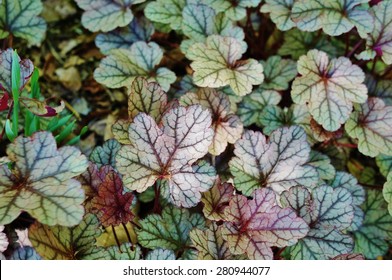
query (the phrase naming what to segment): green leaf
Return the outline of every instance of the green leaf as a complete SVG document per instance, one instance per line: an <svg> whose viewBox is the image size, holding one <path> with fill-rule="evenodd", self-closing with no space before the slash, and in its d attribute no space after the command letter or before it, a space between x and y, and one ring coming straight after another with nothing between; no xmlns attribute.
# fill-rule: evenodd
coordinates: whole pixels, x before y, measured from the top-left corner
<svg viewBox="0 0 392 280"><path fill-rule="evenodd" d="M43 8L42 2L39 0L3 0L0 4L0 38L6 38L11 33L15 36L27 40L29 46L38 46L44 39L47 27L46 22L42 18L38 16L41 12Z"/></svg>
<svg viewBox="0 0 392 280"><path fill-rule="evenodd" d="M368 3L368 0L331 0L327 1L307 0L299 0L294 3L291 15L292 20L294 21L299 29L305 31L315 31L322 28L325 33L331 36L338 36L349 31L355 26L360 34L365 34L371 31L371 27L374 21L373 18L367 9L360 5L364 3Z"/></svg>
<svg viewBox="0 0 392 280"><path fill-rule="evenodd" d="M263 187L270 187L278 194L287 189L298 184L313 188L318 181L318 174L315 168L306 164L308 160L310 151L310 147L306 139L306 135L303 129L297 126L293 126L288 128L281 128L273 132L268 141L264 135L259 132L246 131L241 139L236 142L234 151L235 157L229 162L230 170L234 177L234 187L245 195L250 195L256 189Z"/></svg>
<svg viewBox="0 0 392 280"><path fill-rule="evenodd" d="M335 178L335 169L330 160L328 156L321 153L317 151L311 150L308 162L306 163L314 167L317 171L319 175L320 179L326 180L330 180L334 178Z"/></svg>
<svg viewBox="0 0 392 280"><path fill-rule="evenodd" d="M243 29L234 25L233 21L229 19L225 13L216 13L214 9L204 4L200 3L190 4L188 3L185 7L182 15L183 19L182 24L182 30L185 35L191 39L187 40L183 40L181 43L181 49L183 53L187 54L189 48L195 43L200 42L205 43L206 39L209 35L218 34L227 37L232 37L241 42L243 51L247 50L247 44L243 41L245 37Z"/></svg>
<svg viewBox="0 0 392 280"><path fill-rule="evenodd" d="M149 21L144 18L134 18L130 23L130 24L124 27L116 29L108 33L102 33L98 35L95 39L95 44L100 50L103 54L109 54L112 49L127 49L134 43L138 41L149 41L152 35L155 31L153 25Z"/></svg>
<svg viewBox="0 0 392 280"><path fill-rule="evenodd" d="M284 42L278 51L278 54L284 56L290 56L297 61L302 55L306 54L309 50L313 49L317 49L321 50L325 52L332 57L337 56L338 52L339 41L331 39L331 41L324 33L310 32L304 32L297 29L292 30L288 31L283 34L284 38Z"/></svg>
<svg viewBox="0 0 392 280"><path fill-rule="evenodd" d="M346 132L353 138L358 139L358 148L361 153L368 156L374 157L381 153L388 155L392 155L392 106L386 106L382 100L378 98L369 98L366 103L355 107L356 110L352 113L349 119L346 123L345 128Z"/></svg>
<svg viewBox="0 0 392 280"><path fill-rule="evenodd" d="M96 253L100 250L95 246L96 239L101 233L100 225L98 220L93 214L87 214L84 218L81 223L73 227L56 226L50 227L36 222L29 230L29 238L37 252L45 259L52 260L66 260L70 259L74 260L91 259L95 259L102 258L102 253Z"/></svg>
<svg viewBox="0 0 392 280"><path fill-rule="evenodd" d="M376 157L376 162L378 166L380 169L381 174L385 177L389 176L388 175L392 170L392 156L388 156L380 154L380 155Z"/></svg>
<svg viewBox="0 0 392 280"><path fill-rule="evenodd" d="M374 259L387 253L389 247L388 243L392 237L392 217L389 213L387 204L384 199L381 191L367 189L367 199L362 206L365 216L363 223L359 230L354 232L355 242L355 252L362 253L367 259Z"/></svg>
<svg viewBox="0 0 392 280"><path fill-rule="evenodd" d="M387 180L384 185L383 188L383 195L385 200L387 201L388 205L388 210L391 216L392 216L392 172L388 174Z"/></svg>
<svg viewBox="0 0 392 280"><path fill-rule="evenodd" d="M350 226L354 217L353 199L349 191L343 188L334 188L324 185L313 190L312 194L305 188L298 186L282 193L282 205L291 207L307 222L310 228L309 233L294 246L289 248L289 253L293 259L311 260L314 259L327 259L335 257L338 255L351 252L354 246L353 238L341 232Z"/></svg>
<svg viewBox="0 0 392 280"><path fill-rule="evenodd" d="M289 208L282 208L277 205L274 191L269 188L257 189L253 194L253 200L248 200L245 196L239 195L235 196L230 202L229 206L226 210L227 222L224 223L224 227L222 231L223 239L227 241L230 250L232 254L241 254L246 253L249 259L272 259L273 255L271 246L283 247L293 245L300 239L306 236L309 229L304 220L296 215L295 211Z"/></svg>
<svg viewBox="0 0 392 280"><path fill-rule="evenodd" d="M367 25L374 28L369 30L368 34L360 34L362 38L366 39L366 50L359 54L356 58L368 60L374 59L377 56L381 57L384 62L389 65L392 64L392 2L388 1L382 1L377 5L373 6L370 10L371 15L374 17L374 24Z"/></svg>
<svg viewBox="0 0 392 280"><path fill-rule="evenodd" d="M140 260L141 258L141 248L138 246L134 247L132 244L128 243L125 243L121 244L120 248L116 245L117 246L112 246L108 248L99 248L102 253L100 252L103 256L101 259L110 260Z"/></svg>
<svg viewBox="0 0 392 280"><path fill-rule="evenodd" d="M262 0L238 0L234 1L226 0L204 0L204 3L212 7L213 8L218 12L224 12L231 20L238 21L242 19L246 16L246 8L257 7L261 1Z"/></svg>
<svg viewBox="0 0 392 280"><path fill-rule="evenodd" d="M234 189L231 183L222 182L219 178L215 181L215 185L209 191L204 193L201 201L204 203L203 212L206 218L212 220L217 221L224 220L225 218L224 212L229 203L233 197Z"/></svg>
<svg viewBox="0 0 392 280"><path fill-rule="evenodd" d="M158 44L152 42L148 43L142 42L135 42L129 49L117 49L110 51L109 55L101 61L99 67L94 72L94 78L99 82L110 88L118 88L131 85L132 81L138 76L144 76L156 81L161 85L164 90L168 90L170 86L176 79L175 74L166 68L160 68L156 69L156 67L160 62L163 56L163 53Z"/></svg>
<svg viewBox="0 0 392 280"><path fill-rule="evenodd" d="M354 216L353 221L351 225L347 230L353 231L357 230L363 224L364 214L360 206L365 200L365 191L363 187L359 185L357 179L352 175L348 173L342 172L336 172L336 176L329 183L332 187L337 188L344 188L350 192L353 198Z"/></svg>
<svg viewBox="0 0 392 280"><path fill-rule="evenodd" d="M211 188L215 179L214 169L207 165L201 168L196 165L192 166L197 160L205 155L212 141L213 133L211 127L211 115L199 105L194 105L186 108L181 106L173 108L164 115L160 126L158 126L154 119L144 113L138 114L129 128L129 138L132 145L126 145L121 148L116 157L117 168L123 176L124 184L128 189L142 192L152 185L159 179L167 183L171 202L178 206L191 207L195 205L200 201L201 193Z"/></svg>
<svg viewBox="0 0 392 280"><path fill-rule="evenodd" d="M245 126L250 126L251 124L255 124L262 128L263 125L261 122L261 116L264 109L269 105L277 105L281 100L281 95L277 91L267 90L264 91L258 88L250 94L244 97L241 103L239 104L237 113Z"/></svg>
<svg viewBox="0 0 392 280"><path fill-rule="evenodd" d="M263 110L260 116L258 123L263 127L263 132L267 135L269 135L275 130L282 127L294 125L298 125L302 127L306 131L308 135L313 135L309 124L311 119L308 109L303 105L298 105L294 104L288 108L282 108L278 106L272 105L267 105Z"/></svg>
<svg viewBox="0 0 392 280"><path fill-rule="evenodd" d="M153 214L149 215L144 219L140 221L141 229L137 229L138 242L144 247L151 249L161 248L175 250L180 250L189 244L189 232L194 227L191 222L191 220L195 214L191 215L188 210L177 208L171 205L167 205L163 210L161 215Z"/></svg>
<svg viewBox="0 0 392 280"><path fill-rule="evenodd" d="M157 248L147 253L146 258L146 260L175 260L176 258L174 252L171 250L164 249L160 248Z"/></svg>
<svg viewBox="0 0 392 280"><path fill-rule="evenodd" d="M293 0L266 0L264 5L261 7L260 12L265 13L270 13L270 17L272 21L276 24L277 28L282 31L286 31L294 27L295 27L295 23L291 20L291 10L295 1Z"/></svg>
<svg viewBox="0 0 392 280"><path fill-rule="evenodd" d="M224 152L228 144L229 143L233 144L241 137L243 130L243 126L241 121L238 116L232 113L230 109L230 102L228 97L222 92L207 88L202 88L195 93L189 92L181 97L180 104L186 106L200 104L203 108L208 110L211 114L212 120L212 127L214 130L214 134L213 139L208 151L213 155L219 155Z"/></svg>
<svg viewBox="0 0 392 280"><path fill-rule="evenodd" d="M170 25L171 29L176 30L181 29L182 19L182 11L186 4L186 0L159 0L148 3L144 11L146 17L151 21Z"/></svg>
<svg viewBox="0 0 392 280"><path fill-rule="evenodd" d="M98 167L99 168L102 166L106 165L110 165L115 168L116 161L115 163L115 159L117 152L121 149L121 145L117 140L113 139L108 139L102 146L98 146L94 148L90 155L90 160L95 163Z"/></svg>
<svg viewBox="0 0 392 280"><path fill-rule="evenodd" d="M224 37L217 35L211 35L206 39L206 43L196 43L190 47L186 55L188 59L192 60L191 66L194 71L193 78L194 83L200 87L209 87L216 88L230 85L231 89L238 95L242 96L250 93L252 89L252 85L258 85L262 83L264 78L262 65L253 59L239 60L243 52L240 41L230 37Z"/></svg>
<svg viewBox="0 0 392 280"><path fill-rule="evenodd" d="M369 94L369 96L373 97L377 97L383 100L386 105L391 106L392 104L392 82L391 80L387 80L375 79L371 76L367 74L365 82L368 88Z"/></svg>
<svg viewBox="0 0 392 280"><path fill-rule="evenodd" d="M118 27L123 27L129 24L133 20L133 15L130 7L134 4L145 2L145 0L75 0L79 7L85 11L82 16L82 23L84 27L93 32L100 31L107 32L112 30Z"/></svg>
<svg viewBox="0 0 392 280"><path fill-rule="evenodd" d="M214 223L211 223L209 227L204 231L196 228L192 229L190 233L190 238L192 242L198 251L198 260L229 260L235 258L230 252L228 244L222 237L222 226L218 226Z"/></svg>
<svg viewBox="0 0 392 280"><path fill-rule="evenodd" d="M10 47L4 51L0 50L0 83L3 88L10 94L12 93L12 73L13 51ZM15 56L18 58L20 69L20 81L19 88L22 89L26 84L29 80L34 70L34 66L32 62L28 59L21 60L17 55Z"/></svg>
<svg viewBox="0 0 392 280"><path fill-rule="evenodd" d="M353 65L349 59L344 57L335 58L330 61L326 53L316 50L310 50L306 56L301 56L298 62L298 71L302 76L295 79L293 83L291 94L293 101L298 104L307 104L310 112L314 119L328 131L335 131L348 119L352 109L352 102L361 103L365 103L367 96L367 88L363 83L365 76L362 70L357 65Z"/></svg>
<svg viewBox="0 0 392 280"><path fill-rule="evenodd" d="M287 90L289 87L289 82L295 78L297 74L296 62L288 59L283 59L279 56L270 56L266 62L263 61L261 62L264 68L264 72L265 78L263 83L259 86L263 89L268 89L280 91L281 90Z"/></svg>
<svg viewBox="0 0 392 280"><path fill-rule="evenodd" d="M21 211L26 211L40 222L49 225L53 225L58 224L66 226L71 226L77 224L81 221L84 211L82 204L84 200L84 193L79 182L71 178L78 176L86 170L88 165L86 157L82 155L77 148L68 146L57 149L54 137L49 132L39 132L28 138L18 137L13 144L8 145L7 152L8 156L11 161L15 162L15 167L11 170L6 164L0 166L0 224L8 224L18 217Z"/></svg>

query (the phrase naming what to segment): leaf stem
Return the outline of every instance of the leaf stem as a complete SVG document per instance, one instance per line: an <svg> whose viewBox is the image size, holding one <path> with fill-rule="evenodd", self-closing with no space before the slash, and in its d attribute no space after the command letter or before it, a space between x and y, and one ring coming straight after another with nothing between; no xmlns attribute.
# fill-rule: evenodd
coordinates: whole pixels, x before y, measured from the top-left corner
<svg viewBox="0 0 392 280"><path fill-rule="evenodd" d="M115 240L119 249L120 253L123 253L121 249L119 240L114 227L112 224L111 228L112 226L112 231L115 238Z"/></svg>
<svg viewBox="0 0 392 280"><path fill-rule="evenodd" d="M359 40L356 44L351 50L350 52L346 54L346 57L349 58L352 56L361 45L363 41L363 39Z"/></svg>
<svg viewBox="0 0 392 280"><path fill-rule="evenodd" d="M345 143L337 142L337 140L334 144L339 147L350 148L358 148L358 145L357 144L349 143Z"/></svg>
<svg viewBox="0 0 392 280"><path fill-rule="evenodd" d="M128 241L131 243L131 250L134 251L134 247L131 237L127 228L125 224L126 223L121 223L126 233Z"/></svg>

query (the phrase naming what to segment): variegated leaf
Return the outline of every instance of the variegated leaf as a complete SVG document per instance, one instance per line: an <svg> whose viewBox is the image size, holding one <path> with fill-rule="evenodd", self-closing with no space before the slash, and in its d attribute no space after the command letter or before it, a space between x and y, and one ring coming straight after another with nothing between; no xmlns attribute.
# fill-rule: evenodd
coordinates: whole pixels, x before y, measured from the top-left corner
<svg viewBox="0 0 392 280"><path fill-rule="evenodd" d="M283 247L293 245L300 239L306 236L309 229L304 220L296 215L295 211L289 208L282 208L277 205L274 191L269 188L265 188L254 191L253 195L253 200L248 200L245 196L239 195L235 196L230 202L229 206L226 210L227 222L224 223L224 227L222 231L223 239L227 241L230 250L232 254L239 254L246 253L250 259L272 259L273 255L271 248L273 246Z"/></svg>
<svg viewBox="0 0 392 280"><path fill-rule="evenodd" d="M311 50L304 56L300 57L298 64L298 72L303 76L295 78L292 88L291 95L294 102L298 104L307 104L310 112L314 119L328 131L335 131L348 119L353 107L353 102L360 103L365 103L367 96L367 87L363 84L365 77L363 71L357 66L352 64L348 58L342 57L333 59L330 61L326 53L316 50Z"/></svg>
<svg viewBox="0 0 392 280"><path fill-rule="evenodd" d="M79 182L73 178L84 172L88 166L86 157L75 147L66 146L57 150L55 138L48 132L38 132L27 138L20 136L11 144L7 147L7 153L10 160L16 163L14 168L10 169L7 164L0 165L0 224L8 224L17 218L22 211L26 211L34 217L40 222L49 225L54 225L58 224L66 226L72 226L77 224L81 221L84 211L82 204L84 200L84 193Z"/></svg>
<svg viewBox="0 0 392 280"><path fill-rule="evenodd" d="M202 87L209 87L216 88L230 85L231 89L238 95L242 96L250 93L252 89L252 85L259 85L264 81L263 68L255 59L239 60L244 51L241 46L241 42L231 37L224 37L217 35L211 35L206 39L206 43L196 43L190 47L186 55L192 61L191 66L194 71L193 80L196 85Z"/></svg>
<svg viewBox="0 0 392 280"><path fill-rule="evenodd" d="M259 132L246 131L241 139L236 142L234 151L235 157L229 162L230 170L234 177L234 186L244 194L249 196L256 189L263 187L270 187L278 194L287 189L298 184L310 187L314 187L318 181L318 174L315 168L306 164L308 160L310 151L310 147L306 139L306 135L303 129L297 126L281 128L273 132L268 141L264 135Z"/></svg>
<svg viewBox="0 0 392 280"><path fill-rule="evenodd" d="M230 112L230 102L228 97L224 93L208 88L202 88L195 93L189 92L180 98L180 104L187 106L196 104L200 104L205 109L210 111L212 119L212 127L214 130L214 134L212 142L209 148L209 153L216 155L220 155L226 148L229 143L233 144L241 137L243 130L243 126L241 121L237 115Z"/></svg>
<svg viewBox="0 0 392 280"><path fill-rule="evenodd" d="M368 156L374 157L381 153L387 155L392 155L392 106L386 106L382 100L378 98L369 98L365 104L357 105L354 112L351 115L345 126L345 129L350 136L358 140L358 148L360 152Z"/></svg>
<svg viewBox="0 0 392 280"><path fill-rule="evenodd" d="M353 199L349 191L343 188L334 188L324 185L313 190L312 195L306 188L300 187L294 187L282 194L282 204L287 207L288 206L295 210L308 224L310 228L309 233L294 246L289 248L289 253L293 259L329 259L341 254L348 253L352 251L354 244L353 240L350 236L343 233L343 231L350 226L354 217Z"/></svg>
<svg viewBox="0 0 392 280"><path fill-rule="evenodd" d="M195 205L200 201L201 193L212 187L215 177L210 171L211 167L205 164L201 167L191 165L206 154L211 143L213 135L211 127L211 116L209 112L203 109L198 104L186 108L179 106L167 112L162 119L162 127L158 126L153 118L143 113L138 114L129 128L129 138L132 145L126 145L121 148L116 158L118 171L123 175L124 185L129 189L142 192L155 183L158 179L167 182L171 201L178 206L191 207Z"/></svg>

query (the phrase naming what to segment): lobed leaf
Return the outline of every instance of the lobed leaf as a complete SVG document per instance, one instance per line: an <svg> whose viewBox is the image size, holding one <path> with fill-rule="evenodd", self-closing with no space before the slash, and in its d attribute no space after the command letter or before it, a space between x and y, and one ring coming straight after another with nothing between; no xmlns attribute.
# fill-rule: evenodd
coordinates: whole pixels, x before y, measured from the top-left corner
<svg viewBox="0 0 392 280"><path fill-rule="evenodd" d="M66 260L70 259L74 260L79 259L97 259L102 258L103 253L99 251L95 244L96 239L101 233L98 219L93 214L87 214L83 219L81 223L73 227L56 226L52 227L35 222L29 229L29 238L38 254L45 259L52 260Z"/></svg>
<svg viewBox="0 0 392 280"><path fill-rule="evenodd" d="M242 19L246 16L246 8L257 7L261 1L262 0L238 0L234 1L226 0L205 0L204 3L205 3L213 8L218 12L223 12L231 19L235 21L238 21Z"/></svg>
<svg viewBox="0 0 392 280"><path fill-rule="evenodd" d="M102 33L97 35L95 39L95 44L100 50L103 54L109 54L111 50L116 49L127 49L134 43L138 41L149 41L155 30L153 26L149 21L144 18L135 18L127 26L120 28L116 29L107 33Z"/></svg>
<svg viewBox="0 0 392 280"><path fill-rule="evenodd" d="M343 188L333 188L325 185L315 188L312 192L312 196L306 188L298 186L282 193L282 205L289 206L293 209L306 221L310 228L309 233L294 246L289 248L289 253L293 259L329 259L341 254L350 253L354 245L353 239L348 235L344 234L343 231L350 226L354 217L353 199L349 191Z"/></svg>
<svg viewBox="0 0 392 280"><path fill-rule="evenodd" d="M288 108L282 108L278 106L274 105L267 105L263 110L259 117L259 123L263 128L263 132L267 135L269 135L275 130L282 127L294 125L298 125L302 127L306 131L309 136L312 136L312 132L309 125L311 117L307 108L303 105L298 105L294 104Z"/></svg>
<svg viewBox="0 0 392 280"><path fill-rule="evenodd" d="M157 22L170 25L171 29L176 30L181 29L182 17L182 11L186 4L186 0L159 0L148 3L144 11L146 17L153 22Z"/></svg>
<svg viewBox="0 0 392 280"><path fill-rule="evenodd" d="M161 68L155 69L160 62L163 56L163 52L157 44L153 42L147 43L140 41L135 43L128 49L113 49L108 56L101 61L99 67L94 72L94 78L99 82L110 88L118 88L130 85L137 76L151 77L153 72L155 72L154 78L151 78L159 83L164 90L168 90L170 86L175 80L175 74L166 68Z"/></svg>
<svg viewBox="0 0 392 280"><path fill-rule="evenodd" d="M259 132L246 131L241 139L236 142L234 151L235 157L229 162L230 170L234 177L234 187L245 195L250 195L256 189L263 187L270 187L278 194L291 187L299 184L309 187L314 187L318 180L318 172L311 166L306 164L308 160L310 151L310 147L306 139L306 135L303 129L296 126L286 128L281 128L273 132L270 137L268 143L265 136Z"/></svg>
<svg viewBox="0 0 392 280"><path fill-rule="evenodd" d="M193 80L196 85L202 87L209 87L216 88L230 85L231 89L238 95L242 96L250 93L252 89L252 85L258 85L262 83L264 78L262 65L253 59L239 60L243 52L240 41L230 37L224 37L217 35L211 35L206 39L206 43L196 43L190 47L186 55L188 59L192 60L191 66L194 71Z"/></svg>
<svg viewBox="0 0 392 280"><path fill-rule="evenodd" d="M289 82L295 78L297 74L296 62L288 59L283 59L279 56L270 56L265 62L263 61L261 62L264 68L264 73L265 77L264 82L259 86L263 89L268 89L280 91L281 90L287 90L289 87Z"/></svg>
<svg viewBox="0 0 392 280"><path fill-rule="evenodd" d="M338 171L340 172L336 172L336 176L329 183L332 187L337 188L344 188L350 192L353 199L354 215L353 221L351 225L348 229L351 231L359 230L357 229L362 225L364 217L364 213L360 207L365 200L365 191L363 187L359 185L357 179L352 175L348 173L342 172Z"/></svg>
<svg viewBox="0 0 392 280"><path fill-rule="evenodd" d="M381 191L367 189L367 198L365 202L362 206L365 216L362 226L358 230L354 232L355 244L355 252L363 254L367 259L374 259L387 253L389 247L388 242L390 242L392 235L392 218L388 211L388 206L384 199Z"/></svg>
<svg viewBox="0 0 392 280"><path fill-rule="evenodd" d="M236 258L231 253L227 242L223 239L222 234L222 226L218 226L213 222L206 230L202 230L197 228L191 230L190 234L190 238L192 242L198 251L198 260L228 260Z"/></svg>
<svg viewBox="0 0 392 280"><path fill-rule="evenodd" d="M345 126L346 132L352 137L358 140L358 148L360 152L368 156L374 157L381 153L388 155L392 155L392 106L386 106L382 100L378 98L369 98L366 103L360 106L356 106L356 110L351 115Z"/></svg>
<svg viewBox="0 0 392 280"><path fill-rule="evenodd" d="M126 145L121 148L116 158L118 171L123 175L124 185L129 189L142 192L152 185L159 179L167 183L171 202L178 206L191 207L195 205L200 201L201 193L211 188L215 178L215 171L206 163L201 166L193 165L198 159L204 156L207 152L212 140L213 132L211 128L211 117L209 112L197 104L186 108L180 106L172 109L162 116L162 126L158 126L153 118L143 113L138 114L129 128L129 138L132 145Z"/></svg>
<svg viewBox="0 0 392 280"><path fill-rule="evenodd" d="M208 191L204 193L201 200L204 203L203 212L206 218L212 220L217 221L224 220L225 216L224 212L232 198L233 198L234 188L230 183L223 182L218 178L215 182L214 186Z"/></svg>
<svg viewBox="0 0 392 280"><path fill-rule="evenodd" d="M298 104L307 104L310 112L314 119L328 131L335 131L348 119L352 109L352 102L361 103L365 103L367 96L367 89L363 82L365 78L363 71L357 66L352 64L348 58L343 57L332 59L330 62L326 53L316 50L310 50L306 56L301 56L298 62L298 71L302 76L295 79L292 87L291 96L294 102Z"/></svg>
<svg viewBox="0 0 392 280"><path fill-rule="evenodd" d="M317 171L319 175L320 179L326 180L330 180L335 178L335 176L336 172L334 167L331 163L331 161L329 157L317 151L311 150L308 162L306 163L314 167Z"/></svg>
<svg viewBox="0 0 392 280"><path fill-rule="evenodd" d="M377 56L381 57L384 62L389 65L392 64L392 2L388 1L382 1L370 9L370 13L374 19L374 24L368 25L370 29L372 26L373 28L367 32L369 34L359 34L362 38L366 39L366 49L357 56L357 58L362 59L368 60L373 59Z"/></svg>
<svg viewBox="0 0 392 280"><path fill-rule="evenodd" d="M193 3L195 4L188 3L184 8L182 12L183 21L182 22L182 30L185 35L191 39L181 41L181 49L186 55L189 48L195 43L200 42L205 43L206 39L209 35L218 34L227 37L232 37L241 42L243 51L247 50L247 44L243 41L245 37L243 29L234 25L233 21L228 18L226 13L216 13L214 9L202 3Z"/></svg>
<svg viewBox="0 0 392 280"><path fill-rule="evenodd" d="M277 91L257 89L250 94L244 97L241 103L239 104L237 113L244 125L244 126L248 126L252 124L255 124L261 127L264 125L261 122L261 116L265 108L269 105L277 105L281 100L281 96Z"/></svg>
<svg viewBox="0 0 392 280"><path fill-rule="evenodd" d="M333 57L338 55L338 51L339 41L333 39L329 40L328 36L322 33L312 32L307 32L301 31L297 29L293 29L288 31L283 34L284 40L283 45L278 49L278 54L282 56L290 56L297 61L302 55L306 54L309 50L316 49L321 50L325 52L329 55Z"/></svg>
<svg viewBox="0 0 392 280"><path fill-rule="evenodd" d="M291 20L291 11L293 6L295 2L294 0L265 0L265 4L261 7L260 12L265 13L270 13L270 18L276 25L279 30L284 31L289 30L297 25Z"/></svg>
<svg viewBox="0 0 392 280"><path fill-rule="evenodd" d="M98 215L100 221L104 227L112 226L116 226L122 223L125 224L134 219L134 215L131 210L132 203L135 197L132 192L124 193L123 183L118 173L113 170L111 170L105 177L101 183L98 188L97 196L94 197L92 201L92 206L95 211L97 211Z"/></svg>
<svg viewBox="0 0 392 280"><path fill-rule="evenodd" d="M90 160L96 164L98 168L103 167L101 166L109 165L113 167L115 167L115 159L116 155L120 149L121 147L120 143L116 140L114 139L110 139L106 141L105 141L103 145L101 146L96 146L93 150L90 155Z"/></svg>
<svg viewBox="0 0 392 280"><path fill-rule="evenodd" d="M197 91L197 93L189 92L180 98L180 104L186 106L200 104L203 108L208 110L211 114L212 120L212 127L214 131L213 139L208 151L213 155L220 155L226 148L229 143L233 144L241 137L243 130L243 126L241 121L238 116L232 113L230 109L230 100L224 93L216 91L215 89L203 88Z"/></svg>
<svg viewBox="0 0 392 280"><path fill-rule="evenodd" d="M306 236L309 229L304 220L298 217L292 209L279 207L276 203L275 194L273 190L269 188L265 188L254 191L253 195L253 200L248 200L245 196L239 195L235 196L230 202L229 207L226 211L227 220L222 231L223 239L227 241L231 254L239 254L246 253L250 259L272 259L273 255L272 251L270 247L275 246L281 247L293 245L300 239Z"/></svg>
<svg viewBox="0 0 392 280"><path fill-rule="evenodd" d="M380 155L376 157L376 162L378 166L380 169L381 174L385 177L389 176L388 175L392 170L392 156L388 156L380 154Z"/></svg>
<svg viewBox="0 0 392 280"><path fill-rule="evenodd" d="M367 9L360 5L364 3L368 3L368 0L332 0L328 1L308 0L299 0L294 3L291 13L291 18L296 24L299 29L305 31L315 31L322 28L325 33L331 36L338 36L349 31L355 26L360 34L365 34L371 31L371 27L374 21L373 18Z"/></svg>
<svg viewBox="0 0 392 280"><path fill-rule="evenodd" d="M165 249L178 250L183 249L189 242L189 232L194 226L191 221L200 214L190 214L188 210L184 209L180 209L169 205L164 208L161 215L153 214L149 215L144 219L140 221L141 228L137 230L138 242L144 247L151 249L161 248Z"/></svg>
<svg viewBox="0 0 392 280"><path fill-rule="evenodd" d="M8 156L11 161L15 162L15 167L10 169L7 164L0 165L0 224L8 224L18 217L22 211L26 211L40 222L49 225L53 225L58 224L66 226L72 226L77 224L81 221L84 211L82 204L84 200L84 193L79 182L72 179L87 170L87 159L77 148L68 146L57 149L55 140L51 133L47 132L38 132L27 138L20 136L13 143L8 146L7 151Z"/></svg>
<svg viewBox="0 0 392 280"><path fill-rule="evenodd" d="M0 2L0 38L6 38L11 33L15 36L27 40L29 46L38 46L44 39L47 27L46 22L38 15L42 12L43 6L41 0L20 0L16 1L12 0L4 0Z"/></svg>
<svg viewBox="0 0 392 280"><path fill-rule="evenodd" d="M85 11L82 16L82 23L84 27L93 32L99 31L106 32L110 31L118 27L123 27L129 24L133 20L133 15L130 7L134 4L145 2L145 0L75 0L79 7Z"/></svg>

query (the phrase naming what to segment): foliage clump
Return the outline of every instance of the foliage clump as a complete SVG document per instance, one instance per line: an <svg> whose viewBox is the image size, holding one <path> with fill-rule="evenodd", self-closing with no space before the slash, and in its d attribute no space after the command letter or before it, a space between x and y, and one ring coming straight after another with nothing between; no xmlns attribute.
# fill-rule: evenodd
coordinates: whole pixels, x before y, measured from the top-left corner
<svg viewBox="0 0 392 280"><path fill-rule="evenodd" d="M173 259L232 260L255 259L362 259L391 258L392 220L392 2L363 0L238 0L138 0L134 1L90 0L0 0L0 170L0 259ZM29 243L17 239L20 229L27 230Z"/></svg>

